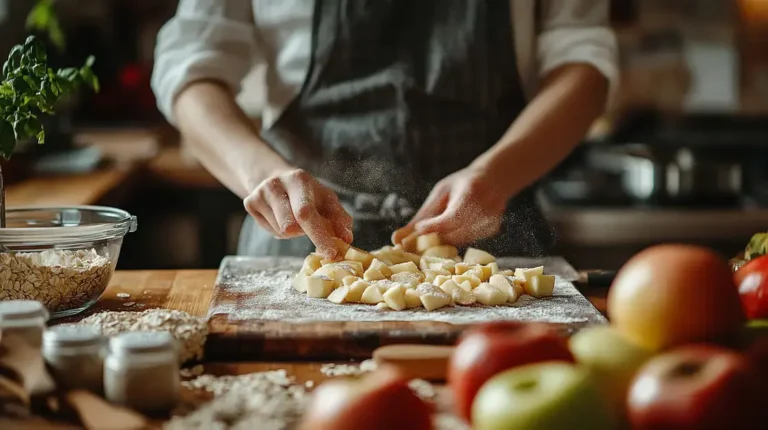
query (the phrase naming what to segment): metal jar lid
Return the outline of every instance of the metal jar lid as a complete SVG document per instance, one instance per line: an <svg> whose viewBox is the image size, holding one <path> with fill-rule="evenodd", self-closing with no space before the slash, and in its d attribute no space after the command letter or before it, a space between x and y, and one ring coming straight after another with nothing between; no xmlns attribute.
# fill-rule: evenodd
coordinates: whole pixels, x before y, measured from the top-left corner
<svg viewBox="0 0 768 430"><path fill-rule="evenodd" d="M56 347L54 348L69 347L84 347L101 345L103 341L103 337L101 333L97 328L90 326L66 325L62 325L52 327L45 331L43 339L44 345L47 348Z"/></svg>
<svg viewBox="0 0 768 430"><path fill-rule="evenodd" d="M20 321L41 318L45 321L47 321L49 317L48 311L46 309L40 302L32 300L13 300L9 301L0 301L0 320L5 324L9 324Z"/></svg>
<svg viewBox="0 0 768 430"><path fill-rule="evenodd" d="M138 331L132 332L122 333L111 338L109 344L110 352L117 355L123 355L149 353L164 352L176 352L177 345L175 338L168 332Z"/></svg>

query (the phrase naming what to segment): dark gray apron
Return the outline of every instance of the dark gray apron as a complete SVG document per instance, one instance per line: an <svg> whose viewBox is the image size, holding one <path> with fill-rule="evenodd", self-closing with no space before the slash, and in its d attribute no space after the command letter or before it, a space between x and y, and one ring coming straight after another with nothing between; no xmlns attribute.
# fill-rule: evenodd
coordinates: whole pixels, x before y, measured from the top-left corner
<svg viewBox="0 0 768 430"><path fill-rule="evenodd" d="M509 0L316 0L312 34L312 60L302 91L271 128L262 131L263 138L288 160L305 169L338 193L343 205L354 218L354 245L369 250L388 244L393 231L408 222L433 187L442 178L463 168L496 143L526 104L515 61ZM537 256L546 254L554 242L554 233L540 212L529 188L509 202L501 234L476 245L497 255ZM249 216L242 229L238 253L245 255L264 256L281 255L304 256L315 249L306 237L279 241L258 227Z"/></svg>

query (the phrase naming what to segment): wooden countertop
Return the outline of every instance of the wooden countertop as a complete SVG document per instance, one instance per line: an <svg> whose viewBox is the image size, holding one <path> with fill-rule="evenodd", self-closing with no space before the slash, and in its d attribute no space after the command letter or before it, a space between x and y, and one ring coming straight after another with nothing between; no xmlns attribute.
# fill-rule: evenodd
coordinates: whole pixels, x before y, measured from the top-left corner
<svg viewBox="0 0 768 430"><path fill-rule="evenodd" d="M113 277L108 288L97 303L86 314L109 310L138 311L153 308L161 308L181 310L203 318L206 314L212 296L217 270L147 270L145 271L117 271ZM317 383L322 382L325 378L320 369L323 363L311 362L237 362L235 363L205 363L205 372L217 375L236 375L271 370L284 369L299 382L313 381ZM601 290L585 295L601 312L605 313L605 291ZM54 424L50 427L44 427L52 423L33 422L15 428L50 428L54 430L72 428Z"/></svg>
<svg viewBox="0 0 768 430"><path fill-rule="evenodd" d="M124 183L132 176L135 170L131 168L113 168L80 175L51 176L31 178L6 187L6 197L8 207L36 206L81 205L90 205L98 203L104 197Z"/></svg>

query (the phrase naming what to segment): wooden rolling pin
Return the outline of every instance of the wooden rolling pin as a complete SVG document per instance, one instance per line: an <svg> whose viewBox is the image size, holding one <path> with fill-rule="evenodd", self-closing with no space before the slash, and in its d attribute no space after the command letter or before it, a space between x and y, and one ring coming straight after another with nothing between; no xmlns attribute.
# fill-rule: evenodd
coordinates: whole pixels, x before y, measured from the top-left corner
<svg viewBox="0 0 768 430"><path fill-rule="evenodd" d="M373 359L378 364L387 364L395 367L409 379L422 379L430 381L442 381L446 379L449 361L455 347L451 346L408 344L396 344L380 347L373 352Z"/></svg>

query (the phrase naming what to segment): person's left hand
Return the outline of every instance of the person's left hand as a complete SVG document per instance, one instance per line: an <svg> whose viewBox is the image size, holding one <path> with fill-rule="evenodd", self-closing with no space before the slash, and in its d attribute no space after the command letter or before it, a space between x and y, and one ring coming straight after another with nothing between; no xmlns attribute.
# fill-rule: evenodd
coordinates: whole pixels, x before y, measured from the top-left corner
<svg viewBox="0 0 768 430"><path fill-rule="evenodd" d="M502 184L491 175L488 171L470 166L446 177L437 184L413 219L405 226L394 232L392 239L393 243L398 244L405 238L412 234L438 233L443 242L459 247L468 245L482 239L494 236L500 232L502 220L510 195L504 191Z"/></svg>

